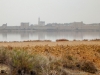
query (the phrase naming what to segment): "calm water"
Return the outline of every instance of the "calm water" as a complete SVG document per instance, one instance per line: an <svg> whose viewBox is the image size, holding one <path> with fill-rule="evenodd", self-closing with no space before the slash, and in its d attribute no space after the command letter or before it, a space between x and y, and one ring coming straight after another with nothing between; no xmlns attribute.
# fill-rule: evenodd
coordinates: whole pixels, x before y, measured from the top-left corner
<svg viewBox="0 0 100 75"><path fill-rule="evenodd" d="M45 31L47 32L39 31L41 32L37 31L0 31L0 41L18 41L33 40L50 40L55 41L57 39L63 39L74 40L74 39L78 40L89 39L87 40L96 39L100 39L100 30L99 32L95 31L90 32L89 30L89 32L85 32L84 30L84 32L76 31L65 31L67 32L61 31L63 32L60 31L56 32L58 31L54 32L49 32Z"/></svg>

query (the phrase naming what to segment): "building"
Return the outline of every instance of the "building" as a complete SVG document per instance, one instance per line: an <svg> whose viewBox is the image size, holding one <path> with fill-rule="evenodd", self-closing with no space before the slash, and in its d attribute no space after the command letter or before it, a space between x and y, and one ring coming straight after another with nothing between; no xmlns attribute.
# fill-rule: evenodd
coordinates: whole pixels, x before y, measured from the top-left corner
<svg viewBox="0 0 100 75"><path fill-rule="evenodd" d="M4 29L8 28L7 27L7 23L5 24L3 24L2 27Z"/></svg>
<svg viewBox="0 0 100 75"><path fill-rule="evenodd" d="M21 26L7 26L7 23L2 25L1 27L0 25L0 30L36 30L49 31L55 31L59 30L68 31L100 31L100 23L85 24L83 22L79 22L65 23L49 23L45 25L45 21L40 21L40 18L38 18L38 24L34 24L33 26L33 24L29 25L29 22L23 22L19 25Z"/></svg>
<svg viewBox="0 0 100 75"><path fill-rule="evenodd" d="M43 26L45 25L45 21L40 21L40 18L38 18L38 25Z"/></svg>
<svg viewBox="0 0 100 75"><path fill-rule="evenodd" d="M21 29L29 29L29 22L26 23L22 22L21 25Z"/></svg>
<svg viewBox="0 0 100 75"><path fill-rule="evenodd" d="M84 26L84 23L82 22L73 22L73 28L77 30L78 29L82 29L82 26Z"/></svg>

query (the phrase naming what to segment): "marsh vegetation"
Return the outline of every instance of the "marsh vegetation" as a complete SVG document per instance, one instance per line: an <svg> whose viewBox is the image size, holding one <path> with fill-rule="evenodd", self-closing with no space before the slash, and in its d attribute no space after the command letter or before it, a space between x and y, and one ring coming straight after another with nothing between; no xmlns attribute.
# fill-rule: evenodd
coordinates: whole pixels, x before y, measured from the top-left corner
<svg viewBox="0 0 100 75"><path fill-rule="evenodd" d="M88 45L82 44L80 45L59 45L51 46L47 45L43 46L42 45L30 46L29 45L22 47L11 47L13 46L0 47L0 64L4 64L9 67L9 72L6 72L10 75L20 75L20 73L32 75L71 75L69 74L78 75L86 75L91 74L89 75L96 74L98 75L98 71L100 70L100 45Z"/></svg>

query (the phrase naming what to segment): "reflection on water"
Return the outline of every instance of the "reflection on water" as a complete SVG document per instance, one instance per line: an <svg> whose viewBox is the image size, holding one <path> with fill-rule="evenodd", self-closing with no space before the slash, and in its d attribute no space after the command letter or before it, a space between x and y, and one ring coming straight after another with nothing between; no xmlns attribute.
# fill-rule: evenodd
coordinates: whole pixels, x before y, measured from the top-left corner
<svg viewBox="0 0 100 75"><path fill-rule="evenodd" d="M42 31L38 32L40 31L0 31L0 41L17 41L32 40L50 40L55 41L57 39L63 39L74 40L74 39L78 40L89 39L87 40L96 39L100 39L100 31L98 32L99 31L86 32L84 31L85 32L79 31L68 31L64 32L64 31L59 32L61 31L56 32L58 31L54 32L50 31L52 32L48 31L50 32L45 31L47 32Z"/></svg>

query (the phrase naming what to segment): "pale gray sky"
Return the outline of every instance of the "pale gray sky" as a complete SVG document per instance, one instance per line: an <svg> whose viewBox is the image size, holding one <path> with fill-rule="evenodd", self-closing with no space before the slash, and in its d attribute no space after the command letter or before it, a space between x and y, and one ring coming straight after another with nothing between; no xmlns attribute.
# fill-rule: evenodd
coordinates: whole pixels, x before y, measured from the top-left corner
<svg viewBox="0 0 100 75"><path fill-rule="evenodd" d="M20 25L21 22L30 22L30 24L37 24L37 21L38 17L42 18L40 19L46 22L47 23L55 23L53 22L61 23L65 23L76 22L83 21L85 23L100 23L100 0L0 0L0 26L5 23L7 23L10 27L10 25L14 26L15 25Z"/></svg>

